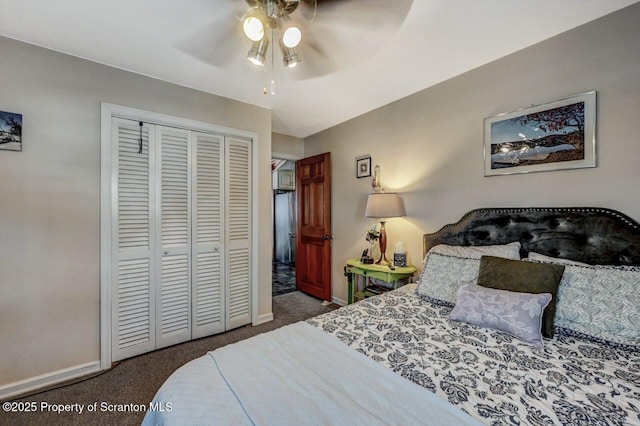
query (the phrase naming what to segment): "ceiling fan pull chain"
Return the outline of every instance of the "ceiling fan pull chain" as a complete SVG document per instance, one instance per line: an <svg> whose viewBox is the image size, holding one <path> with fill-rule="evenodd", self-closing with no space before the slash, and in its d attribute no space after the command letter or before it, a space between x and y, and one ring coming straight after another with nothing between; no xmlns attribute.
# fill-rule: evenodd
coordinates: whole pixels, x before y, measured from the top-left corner
<svg viewBox="0 0 640 426"><path fill-rule="evenodd" d="M272 48L271 51L271 65L270 63L271 71L271 78L270 91L271 95L275 95L276 91L275 86L275 79L274 58L274 48ZM271 39L275 41L273 34L273 27L271 30Z"/></svg>

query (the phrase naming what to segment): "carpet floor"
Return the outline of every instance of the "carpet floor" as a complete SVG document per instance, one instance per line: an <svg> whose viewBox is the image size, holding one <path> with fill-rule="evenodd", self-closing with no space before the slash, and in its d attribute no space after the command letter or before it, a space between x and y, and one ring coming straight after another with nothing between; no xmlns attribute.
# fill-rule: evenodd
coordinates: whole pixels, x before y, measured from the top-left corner
<svg viewBox="0 0 640 426"><path fill-rule="evenodd" d="M247 326L216 335L176 345L125 360L106 372L82 381L18 399L13 401L23 403L36 403L36 412L8 413L0 409L0 425L41 425L45 424L84 425L139 425L144 417L145 412L120 412L108 410L119 406L142 405L147 406L159 388L172 372L185 363L203 355L212 350L250 337L262 333L336 309L338 305L321 306L322 301L297 291L274 297L273 306L274 321L256 326ZM85 408L81 415L76 412L61 413L41 411L43 404L55 405L76 404ZM97 403L97 412L87 412L87 406Z"/></svg>

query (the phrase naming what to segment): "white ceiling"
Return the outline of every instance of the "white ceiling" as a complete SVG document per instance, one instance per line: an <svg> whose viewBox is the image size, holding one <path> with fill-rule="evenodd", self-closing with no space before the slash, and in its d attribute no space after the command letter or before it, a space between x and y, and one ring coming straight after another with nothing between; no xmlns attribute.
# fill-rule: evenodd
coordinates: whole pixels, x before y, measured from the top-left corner
<svg viewBox="0 0 640 426"><path fill-rule="evenodd" d="M174 83L271 109L273 131L298 137L305 137L362 114L518 50L634 3L639 0L414 0L404 22L397 28L388 28L384 8L394 7L394 0L343 0L318 11L315 21L304 29L308 37L327 41L324 45L330 59L352 58L335 71L315 78L299 79L300 74L317 64L317 58L303 56L303 63L292 70L284 69L278 59L274 64L276 95L263 95L267 73L245 60L250 43L242 38L239 21L234 20L246 7L245 0L0 0L0 34L12 38ZM361 21L371 22L376 13L380 19L366 31ZM234 54L225 62L218 60L222 54Z"/></svg>

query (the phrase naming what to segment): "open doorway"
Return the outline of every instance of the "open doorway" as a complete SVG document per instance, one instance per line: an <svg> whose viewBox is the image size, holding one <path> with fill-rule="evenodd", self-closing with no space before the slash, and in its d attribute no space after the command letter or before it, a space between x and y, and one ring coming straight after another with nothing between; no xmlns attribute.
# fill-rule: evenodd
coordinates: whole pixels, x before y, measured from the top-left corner
<svg viewBox="0 0 640 426"><path fill-rule="evenodd" d="M272 297L296 291L295 264L296 252L296 216L295 173L295 161L291 160L272 158L273 206L272 216L273 222L273 240L274 244L272 266Z"/></svg>

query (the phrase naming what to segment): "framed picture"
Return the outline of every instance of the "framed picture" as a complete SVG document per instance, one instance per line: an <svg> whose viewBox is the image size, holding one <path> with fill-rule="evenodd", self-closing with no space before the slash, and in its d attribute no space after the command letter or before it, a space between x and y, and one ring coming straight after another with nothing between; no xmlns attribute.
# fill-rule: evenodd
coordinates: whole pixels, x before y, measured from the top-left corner
<svg viewBox="0 0 640 426"><path fill-rule="evenodd" d="M18 151L22 151L22 114L0 111L0 150Z"/></svg>
<svg viewBox="0 0 640 426"><path fill-rule="evenodd" d="M484 120L484 154L485 176L500 175L592 167L596 167L596 142L595 138L596 92L590 92L498 115Z"/></svg>
<svg viewBox="0 0 640 426"><path fill-rule="evenodd" d="M356 159L356 177L358 178L371 177L371 156L364 156Z"/></svg>

